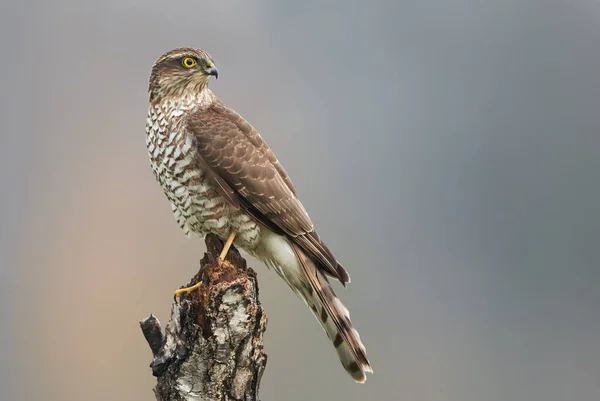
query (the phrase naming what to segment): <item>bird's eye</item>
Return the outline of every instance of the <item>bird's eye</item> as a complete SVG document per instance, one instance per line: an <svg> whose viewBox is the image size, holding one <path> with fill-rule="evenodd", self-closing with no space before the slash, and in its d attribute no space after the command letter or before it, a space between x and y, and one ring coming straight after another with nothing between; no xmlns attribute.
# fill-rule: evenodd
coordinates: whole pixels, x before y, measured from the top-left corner
<svg viewBox="0 0 600 401"><path fill-rule="evenodd" d="M187 68L191 68L195 66L196 66L197 62L194 58L190 57L187 57L182 60L182 65Z"/></svg>

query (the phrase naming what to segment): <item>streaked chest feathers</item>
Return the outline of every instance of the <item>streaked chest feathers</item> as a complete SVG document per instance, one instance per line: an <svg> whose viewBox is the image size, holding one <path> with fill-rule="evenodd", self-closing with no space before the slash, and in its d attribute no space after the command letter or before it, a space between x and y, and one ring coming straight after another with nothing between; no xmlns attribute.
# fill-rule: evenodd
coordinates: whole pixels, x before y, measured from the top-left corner
<svg viewBox="0 0 600 401"><path fill-rule="evenodd" d="M208 183L202 171L198 167L195 140L193 136L187 133L184 126L186 113L196 108L195 99L186 99L181 102L166 101L160 104L150 106L146 126L146 142L153 172L170 202L173 213L178 223L187 235L193 232L203 236L208 232L223 233L226 238L231 227L230 219L233 212L229 206Z"/></svg>

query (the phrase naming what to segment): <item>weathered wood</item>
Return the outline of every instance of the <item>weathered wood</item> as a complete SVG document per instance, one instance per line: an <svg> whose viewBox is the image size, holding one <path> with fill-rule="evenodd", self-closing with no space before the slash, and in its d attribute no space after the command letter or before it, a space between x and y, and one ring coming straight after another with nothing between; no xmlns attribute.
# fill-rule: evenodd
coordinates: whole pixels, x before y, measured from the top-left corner
<svg viewBox="0 0 600 401"><path fill-rule="evenodd" d="M203 284L200 288L175 300L172 307L170 320L163 335L159 321L152 315L140 323L144 335L153 353L154 357L150 365L158 381L154 391L158 401L228 401L239 400L256 401L262 374L266 365L267 357L263 351L263 334L266 328L266 316L258 298L258 286L255 272L246 266L246 262L235 248L231 248L224 263L217 260L223 245L219 238L209 234L206 238L207 252L201 261L201 269L187 286L191 286L201 280Z"/></svg>

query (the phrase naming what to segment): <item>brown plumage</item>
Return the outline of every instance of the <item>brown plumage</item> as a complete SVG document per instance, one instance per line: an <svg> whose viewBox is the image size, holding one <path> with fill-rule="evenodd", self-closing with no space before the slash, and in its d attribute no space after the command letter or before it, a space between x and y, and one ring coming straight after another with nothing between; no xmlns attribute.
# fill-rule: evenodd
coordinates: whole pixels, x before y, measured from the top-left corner
<svg viewBox="0 0 600 401"><path fill-rule="evenodd" d="M171 203L176 219L185 232L203 236L212 231L225 239L233 229L237 232L234 244L261 260L280 275L301 299L305 301L321 324L333 343L345 368L356 381L362 382L366 379L365 372L372 372L365 350L356 331L352 327L347 310L336 296L325 275L338 279L344 285L350 281L349 275L318 236L311 220L299 199L289 177L271 150L256 130L238 114L219 100L208 88L208 77L217 75L216 69L208 54L200 50L186 48L172 50L159 58L153 68L150 79L150 106L147 127L147 144L154 173Z"/></svg>

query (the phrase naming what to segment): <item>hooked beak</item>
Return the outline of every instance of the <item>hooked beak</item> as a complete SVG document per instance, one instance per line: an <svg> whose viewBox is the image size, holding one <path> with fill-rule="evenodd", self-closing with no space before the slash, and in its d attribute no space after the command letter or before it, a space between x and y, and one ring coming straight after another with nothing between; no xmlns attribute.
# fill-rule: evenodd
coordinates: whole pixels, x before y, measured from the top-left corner
<svg viewBox="0 0 600 401"><path fill-rule="evenodd" d="M214 66L207 69L206 72L209 76L214 76L217 80L218 78L218 72L216 68Z"/></svg>

